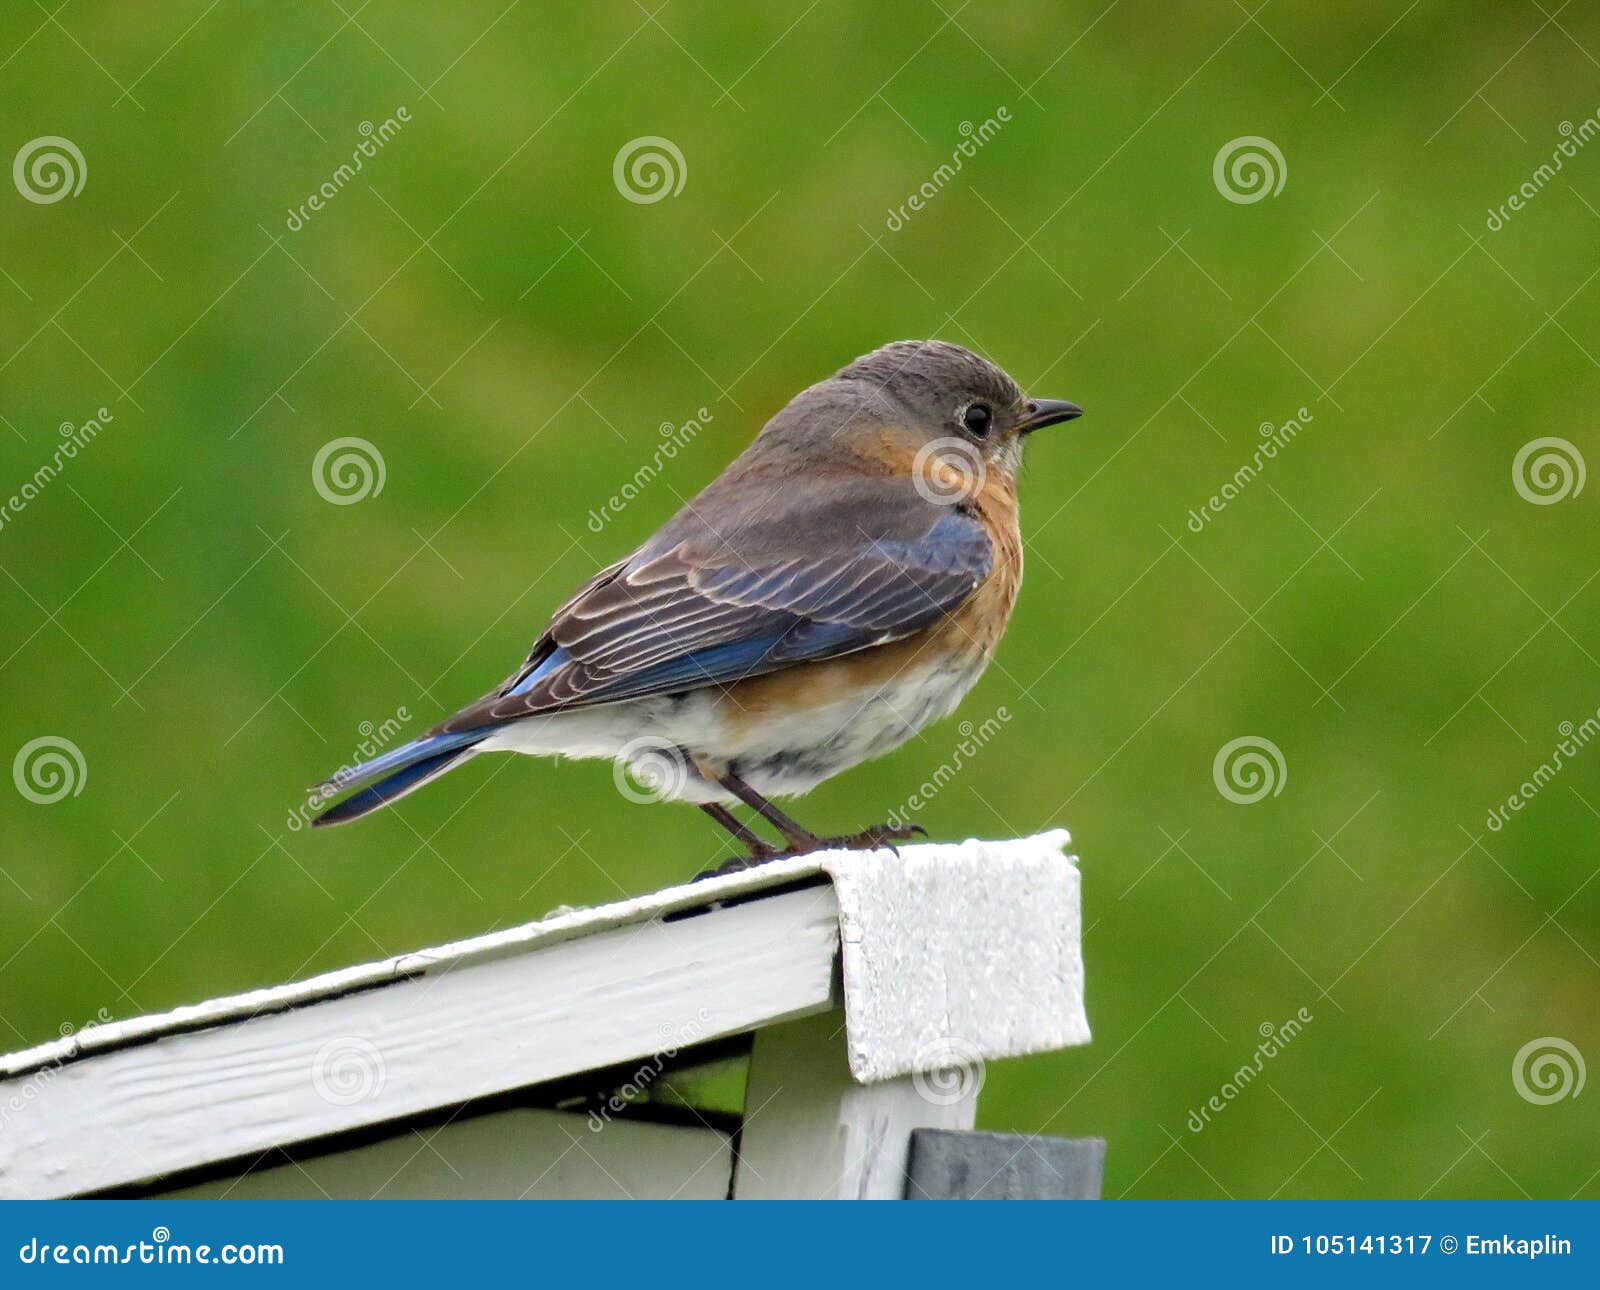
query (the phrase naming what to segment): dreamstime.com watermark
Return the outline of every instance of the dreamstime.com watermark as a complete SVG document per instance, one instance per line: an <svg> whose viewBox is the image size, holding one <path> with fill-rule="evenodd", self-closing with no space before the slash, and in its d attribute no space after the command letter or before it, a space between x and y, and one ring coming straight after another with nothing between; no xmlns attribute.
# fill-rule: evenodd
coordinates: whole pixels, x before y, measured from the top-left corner
<svg viewBox="0 0 1600 1290"><path fill-rule="evenodd" d="M673 141L661 136L639 136L624 143L613 158L613 182L620 196L637 205L653 204L669 197L675 197L683 191L687 178L687 164L683 153Z"/></svg>
<svg viewBox="0 0 1600 1290"><path fill-rule="evenodd" d="M1227 141L1214 156L1213 163L1213 182L1219 194L1234 204L1252 204L1268 197L1275 197L1283 191L1287 177L1287 164L1282 152L1272 140L1261 136L1240 136Z"/></svg>
<svg viewBox="0 0 1600 1290"><path fill-rule="evenodd" d="M63 421L58 429L61 440L50 457L10 496L0 501L0 531L13 520L61 474L67 462L72 461L96 439L103 428L116 419L107 407L100 407L92 417L77 425Z"/></svg>
<svg viewBox="0 0 1600 1290"><path fill-rule="evenodd" d="M967 501L983 491L987 478L987 466L977 446L954 436L934 438L919 448L914 457L911 470L913 487L922 499L934 505L954 506Z"/></svg>
<svg viewBox="0 0 1600 1290"><path fill-rule="evenodd" d="M362 721L358 727L359 740L349 758L328 778L326 789L319 788L310 793L305 801L290 808L286 817L286 827L292 832L297 832L308 825L333 796L337 795L352 777L360 764L374 757L392 742L413 721L407 705L400 705L393 714L376 725L370 721Z"/></svg>
<svg viewBox="0 0 1600 1290"><path fill-rule="evenodd" d="M965 161L975 157L978 151L995 137L1012 119L1009 107L1001 104L994 113L975 127L971 121L963 121L958 128L962 138L947 161L940 164L899 207L887 209L885 225L889 232L898 232L918 213L924 209L963 168Z"/></svg>
<svg viewBox="0 0 1600 1290"><path fill-rule="evenodd" d="M347 506L381 494L386 481L386 462L379 448L370 441L356 436L345 436L328 441L318 450L312 462L311 475L314 488L320 497L332 505Z"/></svg>
<svg viewBox="0 0 1600 1290"><path fill-rule="evenodd" d="M314 1056L310 1073L312 1088L323 1101L338 1108L354 1106L380 1095L387 1081L387 1065L380 1048L363 1036L339 1036L325 1042Z"/></svg>
<svg viewBox="0 0 1600 1290"><path fill-rule="evenodd" d="M1299 407L1294 416L1277 425L1265 420L1258 428L1260 441L1250 458L1235 471L1231 479L1197 508L1191 509L1186 518L1187 527L1196 534L1201 533L1214 516L1219 516L1226 508L1264 469L1266 464L1291 445L1305 426L1314 420L1314 416L1307 407Z"/></svg>
<svg viewBox="0 0 1600 1290"><path fill-rule="evenodd" d="M903 804L888 813L887 823L898 828L910 823L911 817L926 807L960 772L1010 721L1013 714L1002 704L994 713L976 725L970 720L963 720L958 727L960 738L947 759L907 797Z"/></svg>
<svg viewBox="0 0 1600 1290"><path fill-rule="evenodd" d="M986 1080L986 1067L977 1044L957 1036L943 1036L923 1045L914 1056L913 1085L918 1095L931 1105L945 1107L976 1098Z"/></svg>
<svg viewBox="0 0 1600 1290"><path fill-rule="evenodd" d="M1197 1134L1210 1124L1212 1116L1221 1113L1262 1073L1266 1064L1280 1054L1315 1018L1306 1007L1300 1007L1294 1016L1276 1026L1270 1021L1261 1023L1259 1030L1262 1040L1255 1048L1252 1058L1243 1064L1199 1107L1192 1110L1186 1123L1191 1132Z"/></svg>
<svg viewBox="0 0 1600 1290"><path fill-rule="evenodd" d="M1498 208L1488 208L1486 228L1497 233L1518 213L1537 197L1564 167L1565 160L1574 158L1589 141L1600 134L1600 110L1583 119L1575 127L1571 121L1562 121L1557 130L1562 138L1550 155L1550 160L1539 165L1506 199Z"/></svg>
<svg viewBox="0 0 1600 1290"><path fill-rule="evenodd" d="M12 171L13 183L20 195L33 204L52 204L68 197L75 197L83 191L87 177L87 165L83 153L72 140L59 136L41 136L25 142L14 157Z"/></svg>
<svg viewBox="0 0 1600 1290"><path fill-rule="evenodd" d="M44 1090L48 1088L62 1068L75 1054L74 1046L70 1047L54 1061L40 1067L19 1080L12 1082L4 1100L0 1102L0 1133L2 1133L36 1101ZM92 1026L107 1024L114 1020L112 1014L102 1006L93 1018L82 1024L67 1022L58 1027L62 1039L69 1039L79 1031Z"/></svg>
<svg viewBox="0 0 1600 1290"><path fill-rule="evenodd" d="M1512 1084L1519 1096L1533 1105L1548 1105L1564 1100L1577 1098L1583 1089L1586 1079L1586 1066L1583 1056L1576 1046L1564 1038L1556 1036L1542 1036L1529 1041L1519 1049L1512 1061Z"/></svg>
<svg viewBox="0 0 1600 1290"><path fill-rule="evenodd" d="M1600 732L1600 709L1577 724L1564 720L1557 728L1560 738L1547 758L1501 803L1490 809L1486 821L1486 828L1493 833L1501 831L1513 813L1519 812L1551 782Z"/></svg>
<svg viewBox="0 0 1600 1290"><path fill-rule="evenodd" d="M662 1076L681 1050L703 1040L711 1023L710 1013L702 1007L693 1019L680 1025L664 1024L661 1029L664 1045L622 1083L611 1090L605 1099L590 1109L587 1123L591 1132L599 1133L618 1115L625 1113L632 1105L644 1097L648 1091Z"/></svg>
<svg viewBox="0 0 1600 1290"><path fill-rule="evenodd" d="M18 1260L25 1265L55 1266L214 1265L283 1265L285 1257L284 1245L276 1243L225 1243L219 1246L173 1242L168 1226L158 1224L152 1231L149 1239L127 1244L74 1242L66 1243L33 1237L18 1249Z"/></svg>
<svg viewBox="0 0 1600 1290"><path fill-rule="evenodd" d="M1530 440L1521 447L1514 457L1511 471L1513 485L1520 498L1534 505L1545 506L1556 504L1581 493L1586 481L1586 463L1581 451L1572 441L1556 436L1548 436Z"/></svg>
<svg viewBox="0 0 1600 1290"><path fill-rule="evenodd" d="M657 428L660 439L649 459L638 467L631 478L597 508L589 511L586 526L597 535L652 483L676 456L691 443L715 417L706 407L700 407L694 416L677 425L666 420Z"/></svg>
<svg viewBox="0 0 1600 1290"><path fill-rule="evenodd" d="M297 207L288 208L286 227L292 232L298 232L308 224L313 216L326 208L364 167L364 162L374 157L412 119L407 105L396 107L395 113L376 126L370 121L362 121L357 129L361 139L351 153L350 160L342 163Z"/></svg>
<svg viewBox="0 0 1600 1290"><path fill-rule="evenodd" d="M1263 736L1247 735L1230 740L1218 750L1213 762L1213 780L1220 794L1234 804L1249 805L1282 793L1287 781L1287 764L1281 749L1272 741Z"/></svg>
<svg viewBox="0 0 1600 1290"><path fill-rule="evenodd" d="M87 777L87 763L81 749L71 740L61 736L46 735L34 738L23 745L14 756L12 767L13 782L18 792L27 800L38 805L49 805L82 793Z"/></svg>
<svg viewBox="0 0 1600 1290"><path fill-rule="evenodd" d="M631 740L620 749L613 760L613 782L618 793L628 801L638 804L651 804L676 798L687 787L691 771L682 750L670 740L655 735L644 735Z"/></svg>

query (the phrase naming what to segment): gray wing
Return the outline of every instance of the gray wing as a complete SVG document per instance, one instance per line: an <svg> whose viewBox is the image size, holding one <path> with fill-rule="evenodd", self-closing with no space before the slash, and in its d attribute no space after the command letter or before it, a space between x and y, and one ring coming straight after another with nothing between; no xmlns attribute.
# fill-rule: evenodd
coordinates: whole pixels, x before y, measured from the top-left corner
<svg viewBox="0 0 1600 1290"><path fill-rule="evenodd" d="M963 508L929 503L906 480L860 478L836 481L819 505L814 491L781 484L741 489L742 508L718 508L709 489L639 551L596 576L559 610L519 670L503 686L439 726L440 733L474 730L542 713L716 685L902 638L934 624L965 601L983 583L993 564L993 545L981 521Z"/></svg>

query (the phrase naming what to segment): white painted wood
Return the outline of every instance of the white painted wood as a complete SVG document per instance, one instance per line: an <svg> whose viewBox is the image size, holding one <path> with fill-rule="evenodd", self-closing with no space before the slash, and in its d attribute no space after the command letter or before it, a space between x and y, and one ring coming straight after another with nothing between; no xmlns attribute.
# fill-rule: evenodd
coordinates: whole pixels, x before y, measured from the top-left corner
<svg viewBox="0 0 1600 1290"><path fill-rule="evenodd" d="M23 1074L0 1084L0 1107L19 1101L0 1136L0 1198L68 1195L146 1179L589 1070L649 1057L660 1050L747 1031L831 1006L838 943L836 895L821 885L674 921L620 927L513 956L472 956L443 970L305 1006L178 1034Z"/></svg>
<svg viewBox="0 0 1600 1290"><path fill-rule="evenodd" d="M1085 1042L1079 874L1060 829L1034 838L815 854L591 909L561 911L537 923L153 1016L97 1026L0 1061L0 1197L65 1195L144 1181L611 1065L839 1007L834 990L841 961L844 1030L807 1050L797 1031L758 1037L755 1081L774 1095L769 1112L758 1097L747 1195L762 1191L754 1172L768 1149L799 1171L789 1194L895 1194L909 1128L971 1125L971 1097L944 1104L941 1084L928 1096L928 1071ZM811 1157L821 1122L842 1137L824 1169Z"/></svg>
<svg viewBox="0 0 1600 1290"><path fill-rule="evenodd" d="M1061 854L1070 837L1061 829L1022 840L933 844L824 860L840 898L843 972L851 1070L859 1081L873 1081L957 1063L1052 1051L1089 1042L1081 945L1080 875L1073 856Z"/></svg>
<svg viewBox="0 0 1600 1290"><path fill-rule="evenodd" d="M398 1134L375 1144L162 1193L168 1199L725 1199L734 1162L729 1135L711 1128L615 1118L597 1123L585 1115L541 1109L516 1109Z"/></svg>
<svg viewBox="0 0 1600 1290"><path fill-rule="evenodd" d="M734 1199L898 1199L903 1198L911 1130L921 1127L970 1129L974 1122L982 1067L886 1080L867 1085L853 1082L848 1059L844 1016L836 1010L766 1029L757 1035L752 1056L734 1188Z"/></svg>
<svg viewBox="0 0 1600 1290"><path fill-rule="evenodd" d="M299 1007L405 977L439 972L550 947L617 927L635 925L730 898L766 891L823 874L826 858L848 853L820 853L768 863L748 870L595 907L559 910L539 921L437 947L330 972L302 981L215 999L163 1013L84 1027L69 1037L0 1057L0 1079L84 1056L186 1031Z"/></svg>
<svg viewBox="0 0 1600 1290"><path fill-rule="evenodd" d="M859 1080L876 1080L925 1068L952 1038L990 1059L1053 1050L1090 1040L1084 1004L1079 873L1064 829L1022 839L921 845L877 852L821 852L590 909L560 912L539 922L294 983L200 1003L158 1015L85 1028L65 1039L0 1058L0 1079L159 1037L300 1007L410 975L431 974L527 953L732 897L747 896L821 875L831 879L840 897L851 1068Z"/></svg>

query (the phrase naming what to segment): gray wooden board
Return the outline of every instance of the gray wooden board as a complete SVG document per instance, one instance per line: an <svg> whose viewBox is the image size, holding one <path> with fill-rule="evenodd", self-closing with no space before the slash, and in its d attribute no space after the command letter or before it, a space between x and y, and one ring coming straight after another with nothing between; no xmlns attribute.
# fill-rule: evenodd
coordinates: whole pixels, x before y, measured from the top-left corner
<svg viewBox="0 0 1600 1290"><path fill-rule="evenodd" d="M909 1199L1099 1199L1107 1144L1101 1138L1070 1139L1044 1136L920 1128L912 1132L905 1196Z"/></svg>

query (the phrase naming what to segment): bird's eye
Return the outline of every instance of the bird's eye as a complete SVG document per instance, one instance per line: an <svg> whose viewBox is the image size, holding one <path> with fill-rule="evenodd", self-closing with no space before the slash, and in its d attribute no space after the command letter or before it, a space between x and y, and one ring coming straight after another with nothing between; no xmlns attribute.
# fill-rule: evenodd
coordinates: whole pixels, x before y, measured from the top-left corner
<svg viewBox="0 0 1600 1290"><path fill-rule="evenodd" d="M964 412L963 421L968 432L979 438L986 437L990 429L992 417L991 409L985 403L973 403Z"/></svg>

